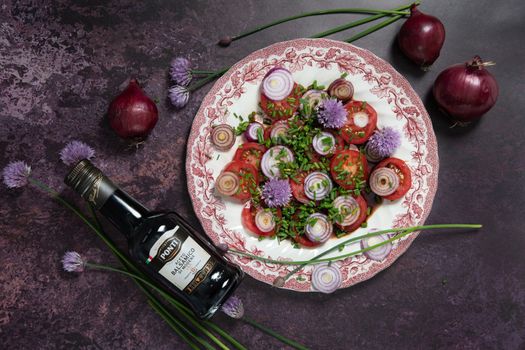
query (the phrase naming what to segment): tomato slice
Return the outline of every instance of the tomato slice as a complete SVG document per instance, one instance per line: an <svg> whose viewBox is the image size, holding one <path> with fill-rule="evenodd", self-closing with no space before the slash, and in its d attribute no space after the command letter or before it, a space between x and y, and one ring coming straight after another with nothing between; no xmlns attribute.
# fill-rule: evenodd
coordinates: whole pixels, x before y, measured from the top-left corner
<svg viewBox="0 0 525 350"><path fill-rule="evenodd" d="M354 196L359 206L360 212L360 214L358 218L353 224L346 226L342 226L336 223L337 226L344 230L344 231L349 233L354 231L360 227L362 223L366 221L367 217L367 208L368 206L366 200L360 195L358 196Z"/></svg>
<svg viewBox="0 0 525 350"><path fill-rule="evenodd" d="M260 97L260 107L268 117L274 120L286 119L294 115L298 108L300 104L299 100L302 95L303 89L299 84L295 83L291 93L287 97L282 100L278 101L270 100L261 92Z"/></svg>
<svg viewBox="0 0 525 350"><path fill-rule="evenodd" d="M264 145L254 142L248 142L240 145L235 154L233 160L242 162L247 163L253 165L257 169L259 169L261 160L263 156L267 149Z"/></svg>
<svg viewBox="0 0 525 350"><path fill-rule="evenodd" d="M257 235L262 236L272 236L276 233L277 225L273 230L266 232L259 230L255 222L255 217L257 213L257 208L251 203L247 203L242 210L241 217L243 226L249 231ZM277 208L276 215L280 218L282 217L280 208Z"/></svg>
<svg viewBox="0 0 525 350"><path fill-rule="evenodd" d="M304 181L308 173L304 172L303 172L296 174L295 178L297 182L292 179L289 180L293 197L298 201L305 204L309 202L310 202L310 200L306 195L304 189Z"/></svg>
<svg viewBox="0 0 525 350"><path fill-rule="evenodd" d="M411 172L409 168L403 160L396 158L393 157L382 160L375 168L388 167L395 171L399 178L400 182L398 189L393 193L387 196L382 197L389 200L394 200L398 199L402 197L407 193L411 186Z"/></svg>
<svg viewBox="0 0 525 350"><path fill-rule="evenodd" d="M308 239L305 235L297 235L293 238L295 242L304 247L315 247L320 245L321 244L323 243L319 242L313 242Z"/></svg>
<svg viewBox="0 0 525 350"><path fill-rule="evenodd" d="M355 189L357 184L359 183L359 188L363 188L368 175L368 168L365 155L358 151L354 150L343 150L335 154L330 163L330 170L333 180L344 189L350 190Z"/></svg>
<svg viewBox="0 0 525 350"><path fill-rule="evenodd" d="M224 171L228 171L232 172L236 174L240 177L240 191L232 196L233 197L242 201L247 200L251 198L251 194L250 189L255 190L256 186L258 186L259 182L257 169L251 164L238 161L232 161L224 167Z"/></svg>
<svg viewBox="0 0 525 350"><path fill-rule="evenodd" d="M350 144L362 144L368 140L377 126L377 113L372 106L364 101L350 101L345 106L348 112L347 117L347 123L341 130L341 134L345 141ZM365 113L368 117L368 123L363 127L356 125L355 118L358 113Z"/></svg>

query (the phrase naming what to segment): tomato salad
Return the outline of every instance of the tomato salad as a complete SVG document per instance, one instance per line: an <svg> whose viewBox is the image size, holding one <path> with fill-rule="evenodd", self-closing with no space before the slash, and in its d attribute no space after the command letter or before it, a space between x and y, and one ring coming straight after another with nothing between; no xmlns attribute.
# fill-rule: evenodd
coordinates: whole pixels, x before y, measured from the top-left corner
<svg viewBox="0 0 525 350"><path fill-rule="evenodd" d="M240 122L235 128L224 124L214 126L211 135L212 141L220 151L233 147L237 136L242 135L246 141L239 146L232 161L227 164L216 180L215 188L220 194L245 203L242 213L242 222L246 229L261 237L276 237L280 240L291 239L296 246L309 247L318 246L334 236L339 237L366 226L366 221L371 212L372 202L379 203L383 200L397 200L403 197L411 187L411 177L410 170L403 160L391 157L399 142L385 151L388 140L374 140L380 138L382 130L377 128L377 114L373 106L366 102L353 99L354 87L344 74L326 89L314 82L306 88L294 81L291 73L284 68L276 67L268 72L262 82L259 109L245 118L235 115Z"/></svg>

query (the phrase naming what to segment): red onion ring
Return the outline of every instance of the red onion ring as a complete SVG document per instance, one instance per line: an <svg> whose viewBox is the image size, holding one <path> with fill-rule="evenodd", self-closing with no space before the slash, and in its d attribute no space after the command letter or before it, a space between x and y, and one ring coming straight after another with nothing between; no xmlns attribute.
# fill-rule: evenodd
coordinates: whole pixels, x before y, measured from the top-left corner
<svg viewBox="0 0 525 350"><path fill-rule="evenodd" d="M340 78L333 81L327 89L330 96L334 97L343 102L346 102L352 99L354 92L354 88L352 83L342 78Z"/></svg>
<svg viewBox="0 0 525 350"><path fill-rule="evenodd" d="M264 209L259 209L256 214L255 217L255 224L258 229L263 232L268 232L272 231L275 227L276 225L274 216L272 212Z"/></svg>
<svg viewBox="0 0 525 350"><path fill-rule="evenodd" d="M270 178L276 178L280 177L280 171L277 164L284 162L293 162L294 158L293 153L290 149L284 146L280 146L275 146L267 150L264 154L261 160L261 169L264 175Z"/></svg>
<svg viewBox="0 0 525 350"><path fill-rule="evenodd" d="M292 75L287 69L282 68L278 67L273 69L269 71L263 80L262 85L262 91L267 98L271 100L278 101L285 99L293 90L294 82Z"/></svg>
<svg viewBox="0 0 525 350"><path fill-rule="evenodd" d="M351 196L338 196L332 203L333 207L338 209L340 214L344 216L343 220L334 220L342 226L347 226L351 225L357 221L360 215L360 208L359 204L355 198Z"/></svg>
<svg viewBox="0 0 525 350"><path fill-rule="evenodd" d="M258 122L253 122L248 125L248 126L244 134L245 138L250 142L259 142L258 133L261 133L261 135L264 135L264 128L262 124ZM257 130L261 130L260 132Z"/></svg>
<svg viewBox="0 0 525 350"><path fill-rule="evenodd" d="M213 127L211 134L211 141L215 146L218 150L225 151L230 149L234 145L235 141L235 135L234 131L232 127L226 124L221 124Z"/></svg>
<svg viewBox="0 0 525 350"><path fill-rule="evenodd" d="M384 159L384 158L370 151L370 149L367 144L365 147L365 155L368 161L373 163L377 163Z"/></svg>
<svg viewBox="0 0 525 350"><path fill-rule="evenodd" d="M382 261L388 256L392 249L392 243L390 242L379 247L372 249L368 251L364 252L364 255L368 257L369 259L377 261ZM361 249L367 249L367 248L381 243L389 239L389 236L385 234L381 234L379 235L365 238L361 240Z"/></svg>
<svg viewBox="0 0 525 350"><path fill-rule="evenodd" d="M329 239L332 234L333 230L333 225L329 220L327 216L321 213L315 213L310 215L307 219L307 223L305 227L305 234L310 241L315 242L324 243ZM309 223L315 220L315 222L313 225Z"/></svg>
<svg viewBox="0 0 525 350"><path fill-rule="evenodd" d="M336 146L336 139L331 133L327 132L322 132L314 136L312 143L314 149L318 154L322 155L326 155L333 154L335 150ZM331 140L332 141L327 141L327 138Z"/></svg>
<svg viewBox="0 0 525 350"><path fill-rule="evenodd" d="M393 193L398 189L400 182L399 177L393 169L385 167L381 167L374 170L370 176L369 183L371 190L376 194L380 196L387 196Z"/></svg>
<svg viewBox="0 0 525 350"><path fill-rule="evenodd" d="M283 120L276 122L272 127L270 134L270 138L279 140L279 138L285 137L287 136L287 132L289 128L288 121L284 120Z"/></svg>
<svg viewBox="0 0 525 350"><path fill-rule="evenodd" d="M312 111L327 95L326 92L319 90L308 90L302 95L301 99L307 100L309 105ZM304 109L304 105L301 105L301 108Z"/></svg>
<svg viewBox="0 0 525 350"><path fill-rule="evenodd" d="M227 172L222 172L219 176L216 181L216 188L219 193L226 196L231 196L235 194L239 191L240 183L240 179L236 173L225 171Z"/></svg>
<svg viewBox="0 0 525 350"><path fill-rule="evenodd" d="M304 191L307 197L313 200L321 200L327 197L331 191L333 187L332 181L328 175L321 172L316 171L311 173L305 178L304 185Z"/></svg>
<svg viewBox="0 0 525 350"><path fill-rule="evenodd" d="M340 287L342 280L342 275L340 271L337 267L332 264L319 264L314 267L312 273L311 280L313 288L318 291L324 293L332 293Z"/></svg>

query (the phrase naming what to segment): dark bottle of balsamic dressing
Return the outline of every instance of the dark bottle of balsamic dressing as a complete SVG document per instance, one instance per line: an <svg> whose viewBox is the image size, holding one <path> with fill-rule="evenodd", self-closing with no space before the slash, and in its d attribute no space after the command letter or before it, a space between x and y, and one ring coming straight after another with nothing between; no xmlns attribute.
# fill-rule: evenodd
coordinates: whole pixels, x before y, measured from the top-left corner
<svg viewBox="0 0 525 350"><path fill-rule="evenodd" d="M162 286L164 290L186 303L198 317L205 319L211 317L227 299L241 282L243 275L241 270L223 257L213 245L194 229L179 215L173 212L151 212L115 185L97 168L89 160L84 160L75 165L64 181L86 200L92 204L121 232L127 237L131 257L138 268Z"/></svg>

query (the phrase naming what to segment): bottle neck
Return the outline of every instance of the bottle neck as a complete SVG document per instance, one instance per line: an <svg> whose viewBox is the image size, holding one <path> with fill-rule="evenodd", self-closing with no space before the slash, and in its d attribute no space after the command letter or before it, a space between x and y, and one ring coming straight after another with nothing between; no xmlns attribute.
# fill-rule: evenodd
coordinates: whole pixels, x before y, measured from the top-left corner
<svg viewBox="0 0 525 350"><path fill-rule="evenodd" d="M99 210L111 223L128 238L131 238L136 229L143 221L149 212L146 208L126 193L118 188L117 188L101 207Z"/></svg>

